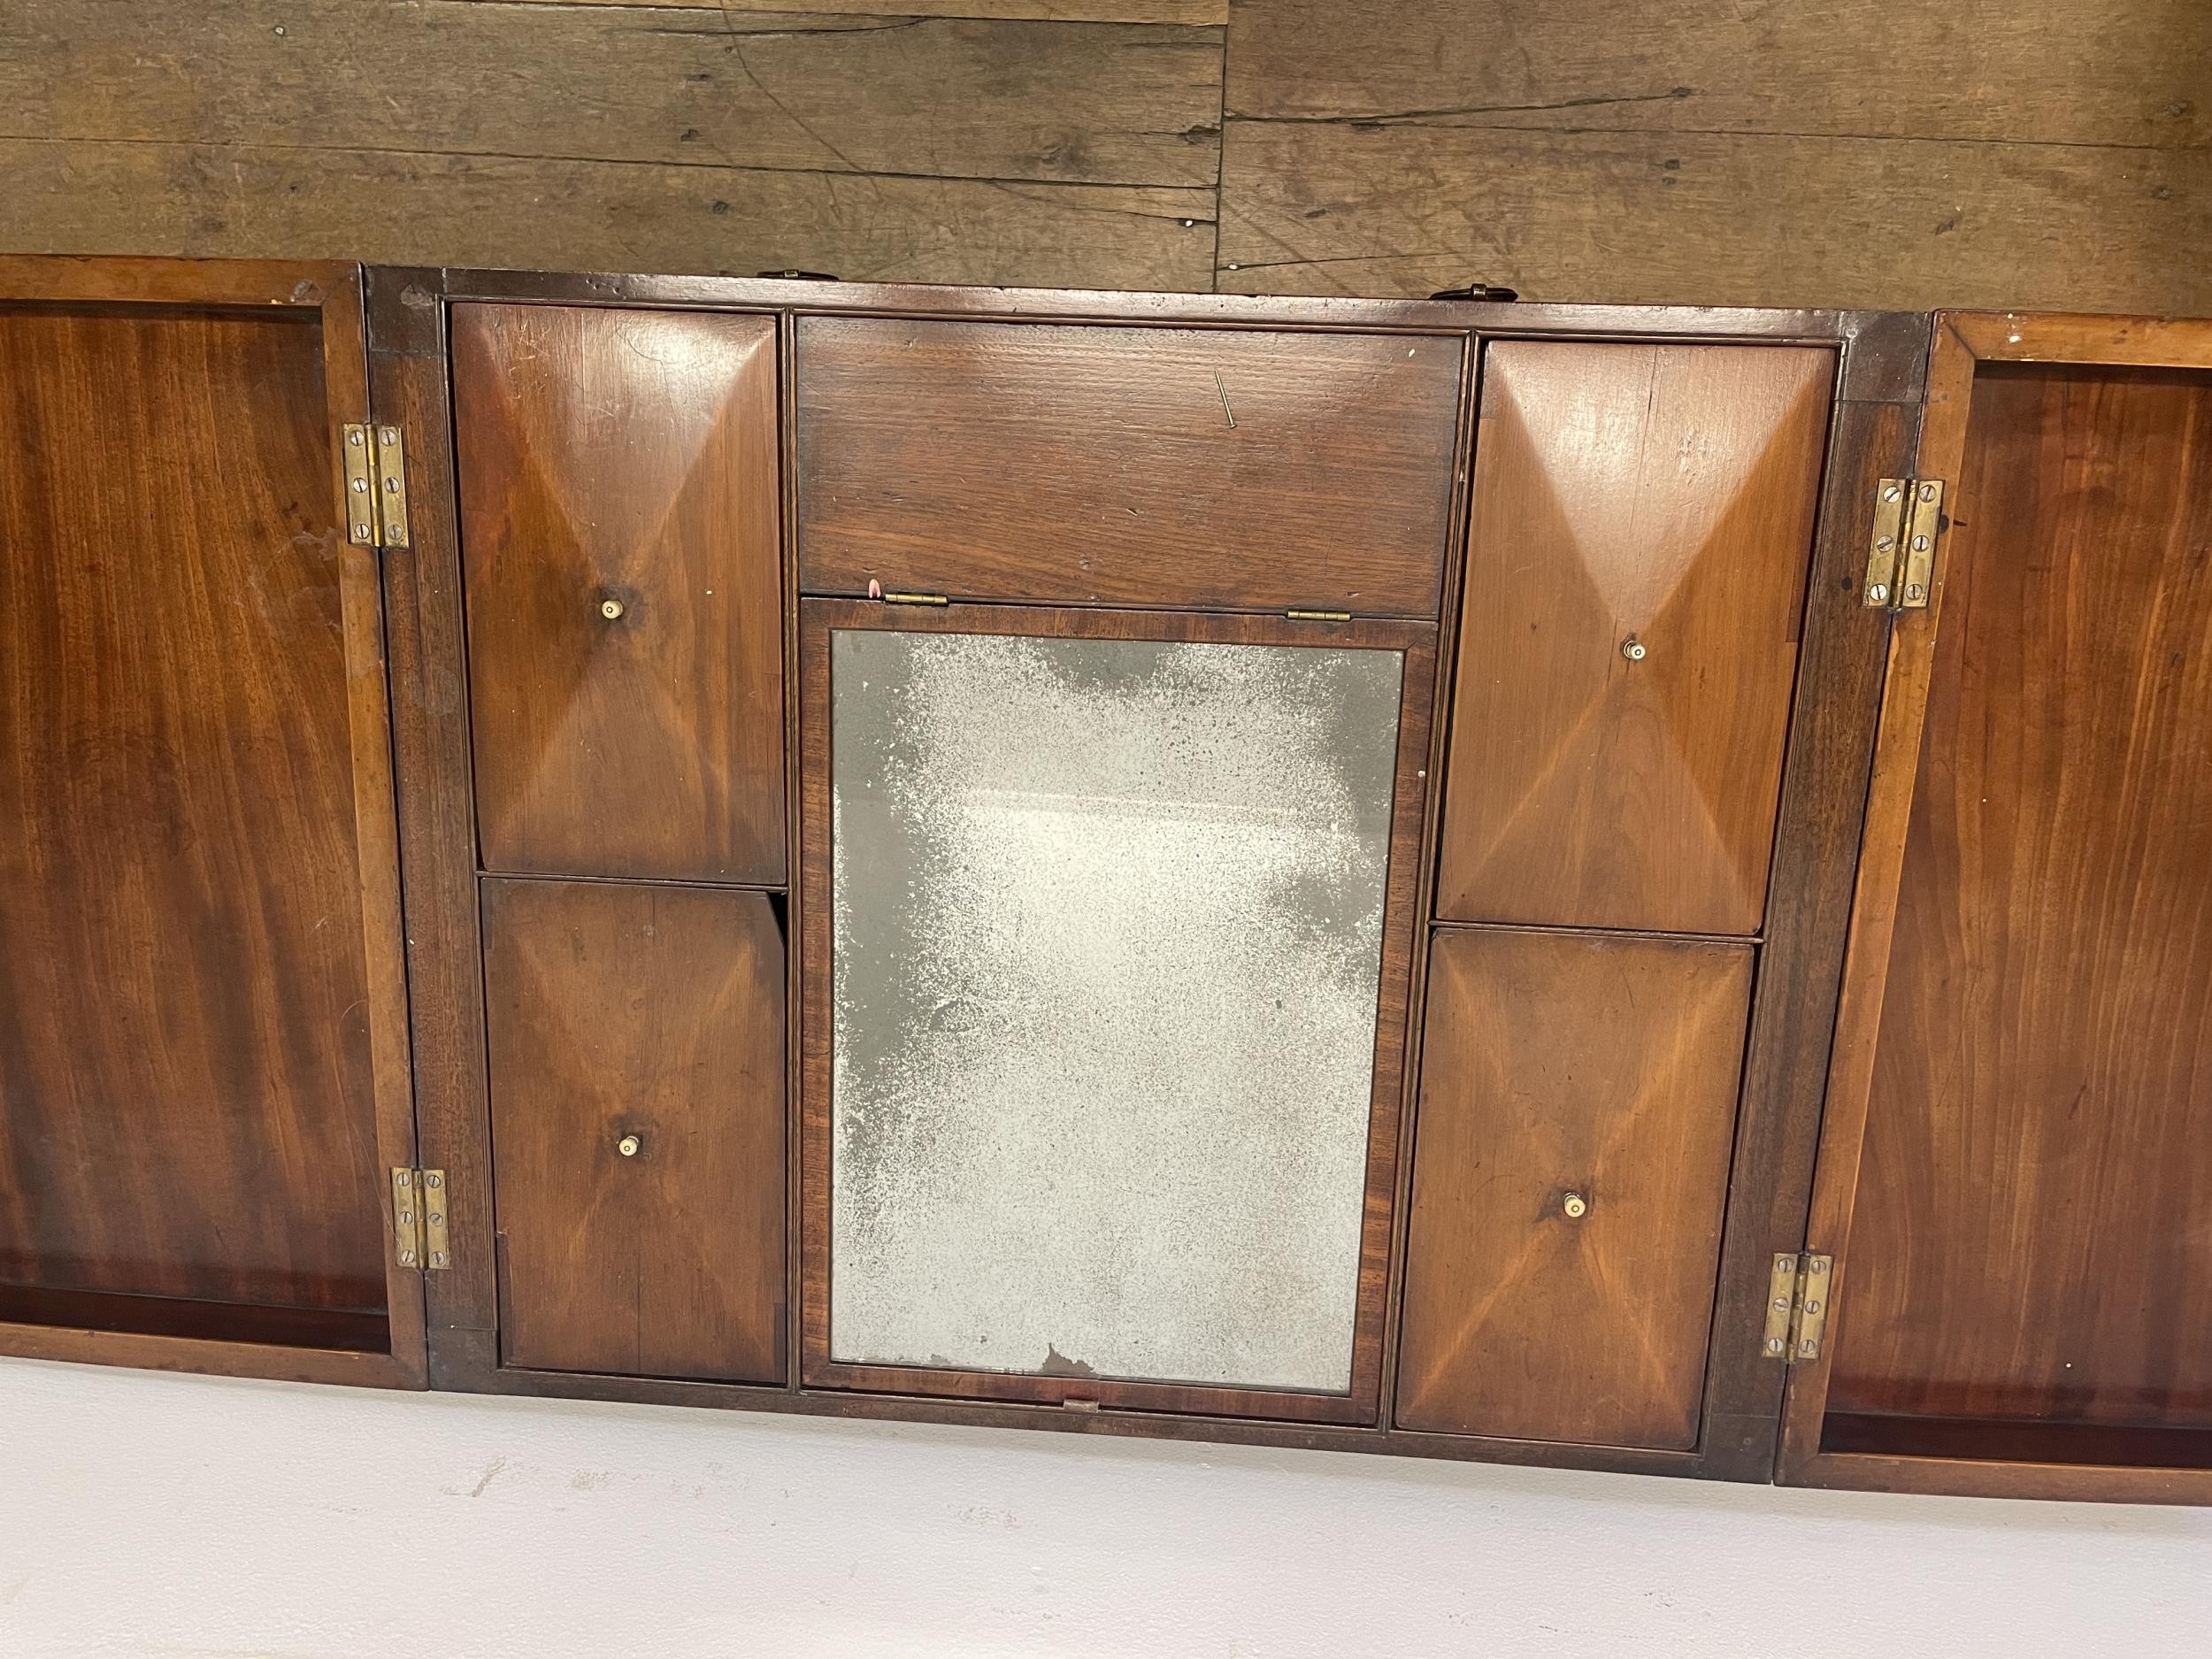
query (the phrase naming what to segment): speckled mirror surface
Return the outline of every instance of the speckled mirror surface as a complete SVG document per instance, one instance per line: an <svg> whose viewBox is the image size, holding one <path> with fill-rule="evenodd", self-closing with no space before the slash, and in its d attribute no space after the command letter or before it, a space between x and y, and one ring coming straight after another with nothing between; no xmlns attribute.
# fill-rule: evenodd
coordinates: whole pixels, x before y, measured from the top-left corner
<svg viewBox="0 0 2212 1659"><path fill-rule="evenodd" d="M832 634L833 972L830 1347L837 1361L1339 1392L1350 1383L1402 655L1388 650L850 630Z"/></svg>

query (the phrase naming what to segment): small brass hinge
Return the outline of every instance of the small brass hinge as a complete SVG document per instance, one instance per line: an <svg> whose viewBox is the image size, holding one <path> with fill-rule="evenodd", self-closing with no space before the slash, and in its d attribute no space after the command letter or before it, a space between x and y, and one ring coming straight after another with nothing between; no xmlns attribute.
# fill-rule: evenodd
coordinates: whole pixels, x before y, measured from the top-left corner
<svg viewBox="0 0 2212 1659"><path fill-rule="evenodd" d="M1926 607L1932 588L1935 548L1942 526L1943 481L1925 479L1885 479L1878 481L1862 600L1865 607L1897 611Z"/></svg>
<svg viewBox="0 0 2212 1659"><path fill-rule="evenodd" d="M1285 611L1286 618L1292 620L1339 622L1352 620L1353 613L1349 611L1294 609Z"/></svg>
<svg viewBox="0 0 2212 1659"><path fill-rule="evenodd" d="M448 1187L444 1171L394 1167L391 1172L394 1233L398 1265L427 1271L442 1271L450 1268L451 1257L448 1217Z"/></svg>
<svg viewBox="0 0 2212 1659"><path fill-rule="evenodd" d="M1764 1356L1790 1363L1819 1358L1829 1307L1829 1287L1833 1259L1825 1254L1777 1254L1772 1259L1768 1305L1762 1347Z"/></svg>
<svg viewBox="0 0 2212 1659"><path fill-rule="evenodd" d="M348 424L343 427L343 451L349 541L357 545L393 548L406 547L409 541L404 452L400 432L396 426Z"/></svg>

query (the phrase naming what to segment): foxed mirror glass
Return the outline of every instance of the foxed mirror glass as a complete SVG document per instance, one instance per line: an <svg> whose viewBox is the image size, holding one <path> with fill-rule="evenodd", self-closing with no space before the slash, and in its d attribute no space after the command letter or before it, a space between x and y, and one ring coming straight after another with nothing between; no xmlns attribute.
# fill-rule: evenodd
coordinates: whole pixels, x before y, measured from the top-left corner
<svg viewBox="0 0 2212 1659"><path fill-rule="evenodd" d="M833 1361L1338 1393L1350 1388L1403 653L1394 650L868 629L831 633L833 931L830 1353Z"/></svg>

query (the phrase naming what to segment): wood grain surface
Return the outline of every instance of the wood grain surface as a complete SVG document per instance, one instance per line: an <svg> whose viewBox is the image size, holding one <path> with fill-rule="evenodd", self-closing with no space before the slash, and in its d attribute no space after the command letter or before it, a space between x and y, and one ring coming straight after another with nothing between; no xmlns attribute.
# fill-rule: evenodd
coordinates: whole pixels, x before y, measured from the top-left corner
<svg viewBox="0 0 2212 1659"><path fill-rule="evenodd" d="M796 350L800 577L806 593L863 595L874 579L887 590L1042 603L1260 610L1314 609L1433 618L1440 601L1463 348L1459 338L1101 327L810 317L799 321Z"/></svg>
<svg viewBox="0 0 2212 1659"><path fill-rule="evenodd" d="M1406 1429L1681 1449L1695 1445L1752 970L1750 948L1704 941L1444 927L1432 941L1395 1422Z"/></svg>
<svg viewBox="0 0 2212 1659"><path fill-rule="evenodd" d="M1486 349L1436 900L1440 918L1750 934L1761 925L1835 360L1821 349L1504 342Z"/></svg>
<svg viewBox="0 0 2212 1659"><path fill-rule="evenodd" d="M501 1277L501 1356L511 1365L629 1375L771 1382L781 1374L784 1264L784 945L773 901L766 895L677 887L496 879L484 883L487 1000Z"/></svg>
<svg viewBox="0 0 2212 1659"><path fill-rule="evenodd" d="M2200 249L2212 235L2212 37L2177 0L2052 0L1901 7L1850 0L1777 7L1613 7L1591 0L1532 6L1491 0L948 0L912 11L883 1L306 0L279 17L239 0L179 10L144 0L26 0L0 19L0 153L14 186L0 202L0 244L27 250L344 257L404 264L720 273L792 267L902 280L1401 296L1486 278L1545 298L1926 308L1945 303L2200 311L2212 307Z"/></svg>
<svg viewBox="0 0 2212 1659"><path fill-rule="evenodd" d="M1964 476L1955 502L1924 743L1906 842L1831 1371L1829 1410L2212 1427L2212 1271L2200 1243L2212 1221L2212 897L2203 853L2212 826L2212 680L2202 644L2212 627L2212 376L2200 370L1982 365L1975 381Z"/></svg>
<svg viewBox="0 0 2212 1659"><path fill-rule="evenodd" d="M485 867L506 872L672 878L780 886L784 870L783 719L775 320L772 317L467 305L452 311L456 422L479 829Z"/></svg>
<svg viewBox="0 0 2212 1659"><path fill-rule="evenodd" d="M317 308L192 311L160 307L53 304L0 308L10 396L0 403L0 1280L42 1288L197 1300L222 1335L221 1304L386 1315L385 1168L411 1148L376 601L370 556L348 549L340 527L324 332ZM360 398L357 323L351 396Z"/></svg>

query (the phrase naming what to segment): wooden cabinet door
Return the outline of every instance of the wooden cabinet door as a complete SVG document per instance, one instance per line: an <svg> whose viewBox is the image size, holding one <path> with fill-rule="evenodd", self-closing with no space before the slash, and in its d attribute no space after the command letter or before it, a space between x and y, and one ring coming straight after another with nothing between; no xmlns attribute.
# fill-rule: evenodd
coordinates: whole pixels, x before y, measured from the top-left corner
<svg viewBox="0 0 2212 1659"><path fill-rule="evenodd" d="M389 1170L415 1163L377 551L349 540L340 456L343 425L367 419L358 272L349 265L0 259L0 1352L367 1383L419 1384L423 1372L421 1279L391 1248Z"/></svg>
<svg viewBox="0 0 2212 1659"><path fill-rule="evenodd" d="M1825 348L1504 342L1485 350L1435 905L1440 918L1749 935L1761 926L1836 359Z"/></svg>
<svg viewBox="0 0 2212 1659"><path fill-rule="evenodd" d="M1713 941L1445 927L1432 941L1394 1421L1403 1429L1683 1450L1696 1443L1751 978L1751 947Z"/></svg>
<svg viewBox="0 0 2212 1659"><path fill-rule="evenodd" d="M515 1368L749 1382L777 1381L782 1371L785 1293L785 953L775 902L764 894L666 886L492 879L483 884L502 1363Z"/></svg>
<svg viewBox="0 0 2212 1659"><path fill-rule="evenodd" d="M1791 1481L2142 1499L2212 1499L2212 326L1956 316L1939 322L1920 471L1950 486L1932 602L1897 620L1809 1240L1833 1259L1826 1340L1791 1371L1782 1473Z"/></svg>
<svg viewBox="0 0 2212 1659"><path fill-rule="evenodd" d="M672 878L775 887L784 880L784 724L774 319L766 316L461 303L451 310L451 347L479 833L484 867L496 872Z"/></svg>

